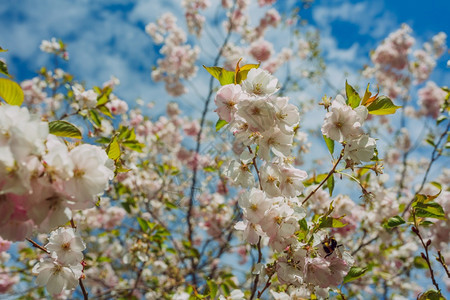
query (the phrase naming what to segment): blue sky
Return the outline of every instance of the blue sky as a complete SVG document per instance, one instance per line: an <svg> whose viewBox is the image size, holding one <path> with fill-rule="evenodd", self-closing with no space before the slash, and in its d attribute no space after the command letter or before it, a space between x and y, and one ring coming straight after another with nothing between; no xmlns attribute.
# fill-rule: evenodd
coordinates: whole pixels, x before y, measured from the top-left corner
<svg viewBox="0 0 450 300"><path fill-rule="evenodd" d="M114 75L122 81L115 92L120 98L129 102L132 107L136 99L141 98L146 102L156 102L155 108L149 113L153 118L163 114L166 102L175 100L179 103L184 113L199 118L203 103L192 87L205 97L210 76L201 68L201 64L212 65L212 53L218 51L207 34L201 41L202 53L198 61L199 71L197 77L188 87L191 93L175 99L167 95L161 82L153 83L150 76L151 69L156 63L159 48L144 31L145 25L157 19L163 12L171 11L178 19L178 26L186 27L180 0L94 0L2 0L0 6L0 46L10 51L0 55L8 64L11 73L19 81L32 78L41 66L53 67L50 55L41 52L38 47L43 39L60 38L67 44L71 61L60 66L74 75L76 79L84 81L89 88L95 85L100 85ZM328 81L338 88L344 88L345 80L365 86L369 80L360 78L359 72L364 65L370 63L369 52L390 33L406 22L413 28L417 47L441 30L450 35L450 23L446 15L450 10L450 1L442 0L421 1L394 0L361 1L345 0L317 0L310 9L301 11L300 15L311 25L304 28L317 28L321 34L321 47L327 66ZM306 83L306 88L293 95L293 100L312 99L319 100L325 94L334 97L335 91L326 86L310 86ZM431 78L441 85L448 85L450 77L446 63L450 56L447 52L438 62L437 70ZM210 0L212 6L205 12L209 32L218 37L224 35L221 24L211 23L217 11L218 0ZM286 43L286 36L276 30L269 29L266 38L273 43L277 51ZM318 128L323 118L311 113L303 119L303 128ZM255 3L250 8L253 26L264 13ZM276 6L282 12L290 13L288 6L299 1L291 0L279 0ZM217 120L212 105L208 117L212 120ZM318 155L327 155L324 148Z"/></svg>
<svg viewBox="0 0 450 300"><path fill-rule="evenodd" d="M3 0L0 6L0 45L10 51L5 55L12 74L19 80L30 78L38 67L47 62L48 56L39 51L40 40L54 37L61 38L67 43L71 57L67 69L78 77L85 80L88 85L100 84L108 79L113 74L121 80L122 84L118 91L125 99L145 98L149 91L162 92L162 84L155 84L151 82L149 74L158 54L151 40L144 32L144 28L147 23L155 20L163 11L170 11L182 19L181 1L159 1L79 0L75 1L63 0ZM412 26L418 40L425 41L440 30L450 34L450 23L446 15L450 10L450 1L440 0L433 0L426 2L414 0L378 1L332 1L320 0L315 2L310 10L301 12L301 16L307 19L309 23L318 27L322 34L322 48L325 52L331 72L342 67L360 69L364 63L368 63L368 52L391 31L396 29L404 22ZM278 5L282 11L283 6L292 1L278 1ZM218 1L211 0L213 8ZM216 9L212 8L206 14L210 14ZM442 60L440 64L445 66L446 61Z"/></svg>
<svg viewBox="0 0 450 300"><path fill-rule="evenodd" d="M201 40L202 53L198 61L199 71L196 79L188 87L191 93L176 99L167 95L161 82L152 82L150 75L151 69L156 63L159 48L144 31L145 25L157 19L163 12L171 11L178 19L178 26L186 27L180 0L157 1L153 0L38 0L2 0L0 7L0 46L10 51L1 55L7 62L11 73L19 81L32 78L42 65L52 66L50 55L41 52L38 47L43 39L60 38L68 45L70 61L61 65L65 70L75 75L76 79L84 81L89 88L95 85L100 85L114 75L122 82L114 92L121 98L129 102L132 107L136 99L141 98L146 102L157 102L151 117L156 117L164 113L165 104L169 101L177 100L185 114L198 117L202 109L202 102L195 90L205 97L210 76L201 68L201 64L212 65L212 53L218 51L207 34ZM299 15L311 25L304 28L317 28L321 34L321 49L327 65L327 78L335 87L344 88L345 80L365 86L369 80L360 78L359 72L364 65L370 63L369 52L390 33L406 22L413 28L417 47L442 30L450 36L450 23L446 15L450 10L450 1L443 0L419 1L395 0L360 1L346 0L317 0L309 10L302 10ZM334 97L335 91L326 86L306 87L297 93L292 98L319 100L325 94ZM211 0L211 7L205 11L208 29L211 35L219 37L224 35L220 22L212 23L220 1ZM450 76L446 63L450 56L447 52L438 62L437 69L431 78L441 85L449 84ZM270 29L265 37L273 43L277 51L286 43L286 36L276 30ZM314 115L303 120L306 128L317 128L323 118ZM282 12L290 13L287 7L298 1L292 0L279 0L276 6ZM253 25L264 12L253 3L250 7ZM209 118L213 120L217 119L211 106Z"/></svg>
<svg viewBox="0 0 450 300"><path fill-rule="evenodd" d="M120 79L121 85L115 90L119 97L131 103L140 96L145 102L156 101L156 111L161 115L165 102L175 100L166 94L162 83L153 83L150 77L150 70L155 64L158 54L158 48L144 31L145 26L148 22L155 21L163 12L170 11L178 17L178 24L185 27L183 17L183 11L178 0L157 1L141 0L137 1L125 0L39 0L2 0L0 7L0 46L10 51L0 57L6 58L10 71L18 81L31 78L42 65L51 66L50 56L39 51L39 46L42 39L60 38L67 44L70 55L70 61L61 65L66 70L85 82L87 86L100 85L114 75ZM343 87L346 78L351 82L359 80L358 71L369 62L368 53L392 31L398 28L403 22L407 23L413 28L418 45L440 31L450 34L450 24L445 14L450 10L450 1L434 0L426 2L415 0L411 1L401 0L357 1L317 0L309 10L301 11L301 17L321 31L321 48L328 66L327 75L330 81L337 87ZM202 106L196 94L189 94L177 100L188 114L198 116ZM446 54L438 63L438 70L432 79L444 85L450 78L445 64L450 55ZM204 51L199 60L199 64L211 65L213 59L207 54L217 50L208 38L202 38L202 46ZM305 90L300 93L299 97L320 99L325 93L330 95L334 93L325 87L321 90ZM209 75L201 69L194 84L201 94L206 94L206 83ZM276 31L268 30L267 37L276 47L283 44L285 37ZM208 20L212 20L216 12L216 7L220 1L211 0L211 7L205 13ZM264 13L253 4L250 8L254 21ZM287 11L286 7L296 1L288 0L276 3L281 12ZM210 31L219 36L224 32L218 24L209 24Z"/></svg>

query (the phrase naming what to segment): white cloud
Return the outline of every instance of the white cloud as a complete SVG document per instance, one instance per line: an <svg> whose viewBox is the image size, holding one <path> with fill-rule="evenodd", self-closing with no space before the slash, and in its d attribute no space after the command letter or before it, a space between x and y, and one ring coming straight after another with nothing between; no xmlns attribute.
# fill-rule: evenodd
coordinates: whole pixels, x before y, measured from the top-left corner
<svg viewBox="0 0 450 300"><path fill-rule="evenodd" d="M331 23L336 20L345 21L359 26L359 33L363 35L369 35L374 38L379 38L384 36L396 27L396 18L392 13L383 10L383 5L381 1L369 1L356 3L352 3L345 1L339 1L329 5L314 7L313 13L313 17L319 26L325 29L328 29Z"/></svg>

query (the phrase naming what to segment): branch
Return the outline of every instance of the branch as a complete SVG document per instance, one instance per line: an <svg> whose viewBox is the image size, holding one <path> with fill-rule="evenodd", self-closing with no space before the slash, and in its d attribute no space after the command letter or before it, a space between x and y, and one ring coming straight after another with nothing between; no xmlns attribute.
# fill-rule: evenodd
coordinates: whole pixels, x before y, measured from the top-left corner
<svg viewBox="0 0 450 300"><path fill-rule="evenodd" d="M356 249L350 254L353 256L363 248L368 245L375 241L379 238L379 235L376 236L368 241L367 242L363 242L363 240L361 240L361 244L359 245L357 249Z"/></svg>
<svg viewBox="0 0 450 300"><path fill-rule="evenodd" d="M337 166L343 157L343 153L342 151L338 159L334 164L333 168L330 171L326 177L311 193L303 200L302 205L314 194L315 194L320 187L327 181L329 177L333 175Z"/></svg>
<svg viewBox="0 0 450 300"><path fill-rule="evenodd" d="M271 283L272 282L270 282L273 275L273 274L270 276L269 276L264 287L261 291L258 291L258 298L261 298L262 295L266 289L270 287Z"/></svg>
<svg viewBox="0 0 450 300"><path fill-rule="evenodd" d="M254 298L257 288L259 280L259 274L256 274L253 284L252 289L250 300L251 300ZM261 263L262 258L261 245L261 237L259 237L258 244L257 243L258 253L258 259L257 264Z"/></svg>
<svg viewBox="0 0 450 300"><path fill-rule="evenodd" d="M83 281L82 283L82 279L80 276L79 280L79 284L82 291L83 296L84 300L88 300L88 293L84 286Z"/></svg>
<svg viewBox="0 0 450 300"><path fill-rule="evenodd" d="M142 273L145 265L145 263L144 261L138 271L137 277L133 287L130 291L127 297L130 298L131 298L134 291L136 290L140 280L141 276ZM147 251L148 253L148 250Z"/></svg>
<svg viewBox="0 0 450 300"><path fill-rule="evenodd" d="M422 258L426 260L430 273L433 284L440 293L440 289L435 279L434 272L432 268L431 263L429 259L428 247L431 245L431 240L429 240L425 243L420 233L419 229L417 225L416 218L414 211L413 212L414 225L411 229L419 238L425 251L425 255L422 251L421 254Z"/></svg>
<svg viewBox="0 0 450 300"><path fill-rule="evenodd" d="M191 245L193 244L193 235L192 212L194 204L194 200L195 188L197 180L197 169L198 165L196 161L193 168L193 175L191 184L190 193L187 216L188 234L188 239ZM203 132L203 129L210 102L212 97L214 84L214 77L211 76L209 84L209 92L207 97L205 103L200 122L200 127L199 131L197 135L195 152L194 157L196 160L200 152L201 140L201 136ZM231 35L232 27L232 22L231 17L234 10L235 5L236 1L234 1L234 4L230 14L229 21L229 25L227 30L227 34L223 43L215 59L213 64L217 65L220 58L225 47L226 46ZM190 273L193 282L194 288L197 284L197 279L196 274L197 264L195 261L194 257L191 256L190 258L192 266Z"/></svg>
<svg viewBox="0 0 450 300"><path fill-rule="evenodd" d="M414 194L414 197L408 204L405 208L402 214L402 218L404 216L411 206L415 199L415 195L416 195L421 192L426 182L431 168L433 164L442 154L442 152L438 149L439 145L443 140L448 133L448 132L450 128L450 121L449 121L446 128L440 136L437 143L435 145L433 151L431 155L431 159L429 163L423 179L419 188Z"/></svg>
<svg viewBox="0 0 450 300"><path fill-rule="evenodd" d="M450 273L446 264L442 255L440 251L438 251L438 257L436 259L440 264L441 262L441 264L446 272L448 278L450 278Z"/></svg>
<svg viewBox="0 0 450 300"><path fill-rule="evenodd" d="M252 160L253 164L254 167L257 174L259 185L261 190L263 190L262 186L262 182L261 181L259 169L258 170L256 159L257 156L255 155ZM247 146L250 153L250 154L254 154L253 153L250 146Z"/></svg>
<svg viewBox="0 0 450 300"><path fill-rule="evenodd" d="M33 246L34 247L39 249L47 253L47 254L51 254L50 253L47 249L42 246L38 244L32 240L28 238L25 239L30 242Z"/></svg>

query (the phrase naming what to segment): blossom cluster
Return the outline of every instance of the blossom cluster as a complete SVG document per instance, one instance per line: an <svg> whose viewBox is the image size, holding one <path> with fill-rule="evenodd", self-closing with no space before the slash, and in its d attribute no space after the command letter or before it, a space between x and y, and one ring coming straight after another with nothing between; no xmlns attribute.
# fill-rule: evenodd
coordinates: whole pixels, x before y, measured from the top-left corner
<svg viewBox="0 0 450 300"><path fill-rule="evenodd" d="M63 42L61 41L57 41L56 38L52 38L50 41L46 40L41 41L40 49L44 52L51 53L60 56L65 60L69 60L69 55Z"/></svg>
<svg viewBox="0 0 450 300"><path fill-rule="evenodd" d="M327 289L339 286L353 262L351 257L335 253L328 256L320 246L321 240L316 235L314 247L300 241L296 235L300 228L299 221L306 217L306 211L302 206L298 197L302 194L304 187L302 181L307 178L307 173L292 166L290 155L294 134L300 120L298 110L294 105L290 104L288 97L278 97L274 94L279 88L278 80L265 70L252 68L248 73L246 79L239 84L231 84L222 86L215 97L216 111L221 119L229 123L228 127L234 133L235 143L241 144L240 159L231 161L226 174L234 183L250 189L241 195L238 202L243 212L243 221L238 222L234 228L243 231L244 239L251 244L260 246L261 240L266 240L270 248L279 254L273 264L280 283L291 285L303 290L303 296L311 295L308 293L327 294ZM257 167L257 159L262 159L263 165ZM256 171L258 180L256 184L252 167ZM270 272L270 268L262 272Z"/></svg>
<svg viewBox="0 0 450 300"><path fill-rule="evenodd" d="M182 5L185 9L185 16L189 32L198 36L200 36L202 31L204 22L205 22L205 17L199 12L205 9L210 6L210 2L207 0L183 0Z"/></svg>
<svg viewBox="0 0 450 300"><path fill-rule="evenodd" d="M400 97L408 101L407 94L412 83L417 85L422 83L429 79L430 75L436 66L436 62L445 51L447 34L441 32L432 37L431 41L424 43L422 49L411 50L415 42L411 35L412 29L404 23L401 28L391 34L376 48L371 57L374 66L366 68L362 73L367 77L375 77L380 86L384 89L391 98ZM419 95L420 101L419 100L420 110L415 114L418 116L429 116L433 118L437 118L440 108L444 101L444 97L441 92L432 93L431 88L437 86L430 80Z"/></svg>
<svg viewBox="0 0 450 300"><path fill-rule="evenodd" d="M93 207L97 201L97 196L103 194L114 174L114 166L103 150L97 146L86 144L76 145L68 144L53 134L49 134L49 126L47 122L40 121L35 115L30 114L27 108L5 104L0 106L0 201L1 213L0 234L4 239L16 241L29 237L34 229L45 232L67 222L72 216L72 210L82 209Z"/></svg>
<svg viewBox="0 0 450 300"><path fill-rule="evenodd" d="M352 165L370 161L373 156L376 145L376 141L363 132L362 126L368 115L368 111L366 107L361 105L353 109L351 106L346 104L344 97L338 95L331 104L330 111L326 114L323 126L322 127L322 133L329 138L335 141L345 144L344 149L344 158Z"/></svg>
<svg viewBox="0 0 450 300"><path fill-rule="evenodd" d="M186 44L187 38L185 33L181 28L176 25L176 17L170 13L164 13L156 23L150 23L146 26L145 30L153 39L156 44L164 44L159 52L165 57L157 60L157 66L152 72L152 79L155 81L164 81L167 92L174 97L179 96L187 92L187 90L180 80L184 79L188 79L194 76L198 69L195 65L198 55L200 51L198 47L192 47L188 44ZM199 20L195 20L198 24L194 25L199 27Z"/></svg>
<svg viewBox="0 0 450 300"><path fill-rule="evenodd" d="M82 276L83 268L82 262L83 258L83 251L86 247L82 240L73 228L67 228L61 227L51 232L48 242L45 246L51 257L40 260L33 268L33 273L37 275L36 282L39 286L45 286L50 294L55 295L61 294L64 291L74 289L78 284L78 279Z"/></svg>

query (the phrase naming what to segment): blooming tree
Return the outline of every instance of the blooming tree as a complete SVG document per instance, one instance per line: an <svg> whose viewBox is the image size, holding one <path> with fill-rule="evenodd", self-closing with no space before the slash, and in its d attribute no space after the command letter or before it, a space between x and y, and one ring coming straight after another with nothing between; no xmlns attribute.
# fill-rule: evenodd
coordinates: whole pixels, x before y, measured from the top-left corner
<svg viewBox="0 0 450 300"><path fill-rule="evenodd" d="M219 6L224 36L213 59L200 66L199 60L204 49L192 42L204 36L205 12L212 4L204 0L184 0L185 20L178 20L169 12L144 27L154 43L162 46L151 79L164 82L168 99L186 94L200 71L209 78L204 88L203 110L199 120L183 115L177 103L168 101L165 116L145 116L142 102L134 106L113 94L120 81L116 77L98 86L88 87L63 69L43 67L35 78L18 83L9 75L6 62L0 61L0 149L0 293L14 297L70 299L74 298L125 299L243 299L408 298L442 299L450 288L450 275L446 262L450 260L449 241L450 187L448 163L449 101L450 89L428 80L439 59L446 51L446 34L441 32L415 50L412 29L405 25L388 36L371 54L372 64L363 70L365 90L344 81L338 94L310 102L295 99L299 82L310 84L321 81L326 67L321 59L318 35L303 28L296 12L283 18L270 1L258 1L260 19L253 23L248 1L222 1ZM42 42L40 48L58 60L69 60L66 43L54 39ZM283 48L274 47L265 34L276 27L291 39ZM315 115L321 125L308 133L305 128L306 115Z"/></svg>

